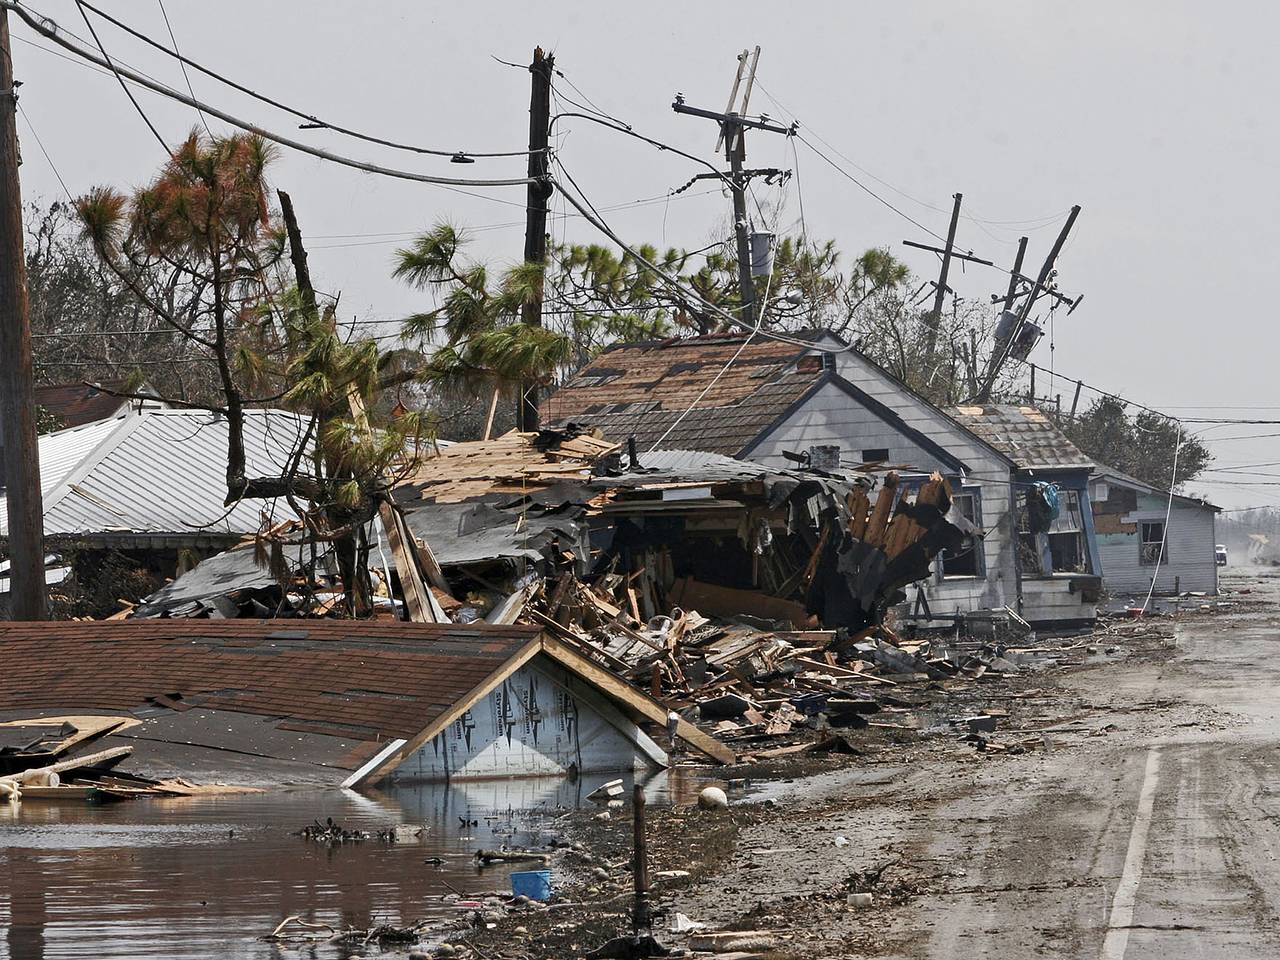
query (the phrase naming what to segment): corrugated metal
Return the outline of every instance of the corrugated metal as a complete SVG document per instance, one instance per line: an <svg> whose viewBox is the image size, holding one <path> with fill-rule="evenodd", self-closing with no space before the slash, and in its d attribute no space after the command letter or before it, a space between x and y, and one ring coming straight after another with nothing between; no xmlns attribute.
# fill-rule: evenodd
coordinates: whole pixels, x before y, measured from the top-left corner
<svg viewBox="0 0 1280 960"><path fill-rule="evenodd" d="M50 473L61 477L45 493L45 535L101 532L226 534L239 535L257 530L263 510L283 517L292 515L291 509L274 501L246 500L229 509L225 506L228 429L226 420L213 413L190 410L144 410L107 422L41 438L42 466L47 444L51 463L61 465ZM305 421L294 413L276 410L245 411L245 448L248 476L280 476L305 429Z"/></svg>
<svg viewBox="0 0 1280 960"><path fill-rule="evenodd" d="M127 419L128 414L44 435L38 439L42 498L47 501L52 493L71 472ZM7 533L7 514L5 493L0 489L0 535Z"/></svg>

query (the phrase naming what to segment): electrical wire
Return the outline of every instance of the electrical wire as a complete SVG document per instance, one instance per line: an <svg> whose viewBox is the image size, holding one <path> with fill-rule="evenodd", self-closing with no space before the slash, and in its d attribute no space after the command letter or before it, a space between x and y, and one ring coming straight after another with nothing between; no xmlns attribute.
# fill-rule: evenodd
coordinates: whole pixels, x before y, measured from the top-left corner
<svg viewBox="0 0 1280 960"><path fill-rule="evenodd" d="M401 143L366 134L321 120L311 113L297 109L260 93L237 82L180 54L177 50L176 41L171 49L109 14L85 0L77 0L78 5L86 7L100 17L139 40L180 61L184 66L189 66L205 75L257 100L330 131L382 146L426 155L450 157L461 155L470 158L487 158L529 156L530 150L496 152L481 152L435 149ZM190 96L195 99L193 91Z"/></svg>
<svg viewBox="0 0 1280 960"><path fill-rule="evenodd" d="M65 181L24 109L15 97L18 109L37 145L70 202L74 203L74 198Z"/></svg>
<svg viewBox="0 0 1280 960"><path fill-rule="evenodd" d="M99 51L127 97L139 115L166 153L171 159L174 155L167 142L161 135L124 81L119 70L106 51L86 11L82 0L76 0L77 7Z"/></svg>
<svg viewBox="0 0 1280 960"><path fill-rule="evenodd" d="M326 151L278 134L208 104L127 68L115 66L105 59L63 37L57 24L48 18L38 18L15 0L0 0L0 6L14 13L41 35L85 60L106 67L142 86L175 101L197 108L232 125L286 147L325 160L366 172L398 179L448 186L527 186L534 178L478 179L448 178L389 168Z"/></svg>
<svg viewBox="0 0 1280 960"><path fill-rule="evenodd" d="M178 58L181 69L188 91L193 99L195 99L194 90L184 61L181 56L173 29L167 14L167 10L163 0L157 0L171 41L174 55ZM203 113L197 107L197 113L207 134L212 138L213 134Z"/></svg>
<svg viewBox="0 0 1280 960"><path fill-rule="evenodd" d="M763 294L757 309L755 327L721 369L690 404L671 424L649 449L649 453L656 450L697 406L728 371L752 342L763 326L767 310L774 272L770 270ZM780 200L772 231L770 246L771 255L777 243L777 222L780 217L783 204Z"/></svg>
<svg viewBox="0 0 1280 960"><path fill-rule="evenodd" d="M858 179L837 164L800 134L796 132L795 137L803 143L834 170L849 180L874 199L910 223L937 239L945 243L946 238L923 224L872 190Z"/></svg>

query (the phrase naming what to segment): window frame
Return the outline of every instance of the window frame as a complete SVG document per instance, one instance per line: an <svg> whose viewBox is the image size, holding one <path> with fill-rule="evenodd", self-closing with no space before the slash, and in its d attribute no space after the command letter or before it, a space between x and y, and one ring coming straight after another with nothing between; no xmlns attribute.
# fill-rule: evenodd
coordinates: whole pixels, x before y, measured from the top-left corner
<svg viewBox="0 0 1280 960"><path fill-rule="evenodd" d="M967 551L973 555L974 573L948 573L946 567L946 550L938 552L938 562L939 580L982 579L988 574L985 553L985 537L980 533L968 538L970 545ZM972 505L971 514L968 518L980 531L985 531L982 515L981 487L967 487L952 495L953 502L963 498L968 499Z"/></svg>
<svg viewBox="0 0 1280 960"><path fill-rule="evenodd" d="M1139 564L1143 566L1157 566L1169 562L1168 551L1168 526L1163 519L1138 520L1138 534ZM1147 539L1147 531L1148 527L1159 527L1160 535L1158 539Z"/></svg>

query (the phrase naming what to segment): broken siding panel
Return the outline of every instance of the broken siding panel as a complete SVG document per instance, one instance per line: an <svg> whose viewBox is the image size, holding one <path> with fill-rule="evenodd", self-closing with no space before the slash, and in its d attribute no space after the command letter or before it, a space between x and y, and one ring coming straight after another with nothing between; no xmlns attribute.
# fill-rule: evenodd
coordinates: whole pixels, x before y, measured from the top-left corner
<svg viewBox="0 0 1280 960"><path fill-rule="evenodd" d="M561 775L591 772L625 772L666 765L666 755L647 735L603 697L543 655L513 673L449 727L404 760L392 774L393 779L429 782L449 780Z"/></svg>

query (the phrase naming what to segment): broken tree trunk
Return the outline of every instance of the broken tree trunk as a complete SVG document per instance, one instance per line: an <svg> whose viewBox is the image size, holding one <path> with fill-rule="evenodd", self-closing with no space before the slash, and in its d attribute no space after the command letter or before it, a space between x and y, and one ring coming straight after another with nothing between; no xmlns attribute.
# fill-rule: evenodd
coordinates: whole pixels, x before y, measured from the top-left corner
<svg viewBox="0 0 1280 960"><path fill-rule="evenodd" d="M449 588L428 546L414 538L401 513L384 499L379 505L379 513L396 566L410 619L421 622L450 622L426 583L423 569L433 585L447 593ZM290 242L291 259L304 305L318 317L318 307L307 264L307 256L290 198L283 190L278 192ZM352 417L360 429L367 434L372 433L363 399L357 386L353 382L348 388L347 397Z"/></svg>

